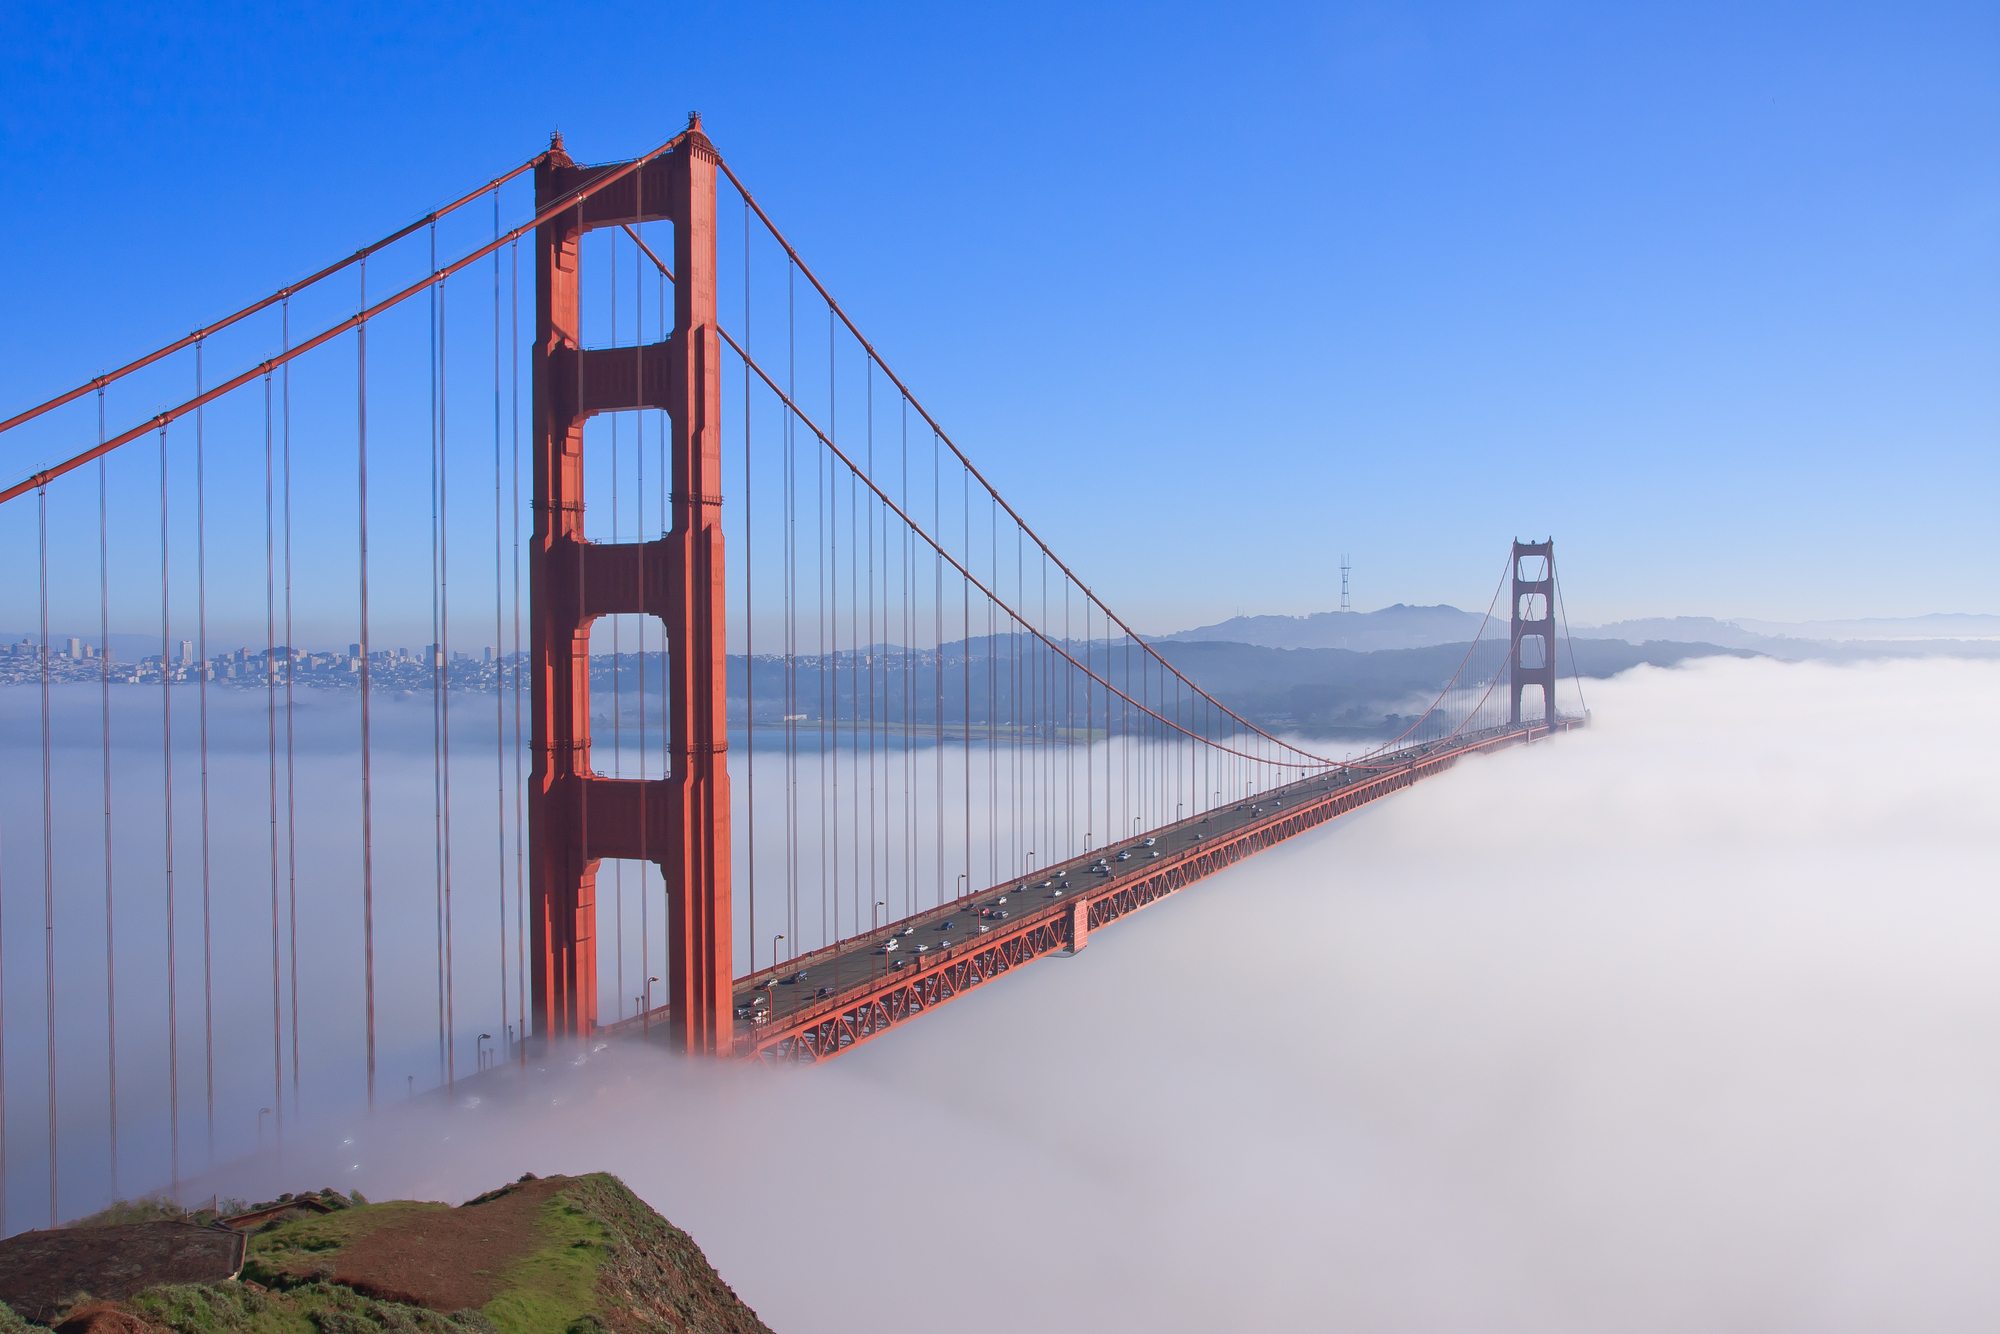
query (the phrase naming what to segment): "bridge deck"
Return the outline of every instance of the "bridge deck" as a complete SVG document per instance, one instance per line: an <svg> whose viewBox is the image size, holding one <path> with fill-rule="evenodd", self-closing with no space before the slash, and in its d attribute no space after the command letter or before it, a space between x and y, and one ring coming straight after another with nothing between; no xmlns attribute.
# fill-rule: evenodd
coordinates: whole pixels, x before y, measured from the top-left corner
<svg viewBox="0 0 2000 1334"><path fill-rule="evenodd" d="M1222 868L1444 769L1461 757L1536 739L1549 730L1538 724L1484 730L1375 757L1370 767L1319 775L1268 791L1249 801L1170 824L884 925L870 932L736 979L733 1004L741 1011L765 997L757 1017L735 1021L734 1054L770 1061L813 1062L831 1057L1044 955L1084 947L1091 933ZM636 1036L656 1021L665 1036L664 1006L606 1027L606 1031ZM982 922L978 911L1004 893L1008 918ZM1098 856L1114 857L1121 848L1133 851L1130 861L1111 861L1109 875L1089 869ZM895 953L881 953L882 942L895 934L902 944Z"/></svg>

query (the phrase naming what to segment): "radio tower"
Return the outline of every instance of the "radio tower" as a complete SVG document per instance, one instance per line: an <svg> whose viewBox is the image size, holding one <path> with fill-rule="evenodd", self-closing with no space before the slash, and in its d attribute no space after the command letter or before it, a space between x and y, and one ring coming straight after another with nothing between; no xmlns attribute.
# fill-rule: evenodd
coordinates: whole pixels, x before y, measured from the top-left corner
<svg viewBox="0 0 2000 1334"><path fill-rule="evenodd" d="M1351 567L1348 555L1343 553L1340 566L1341 580L1340 605L1339 610L1344 613L1351 611L1350 592L1350 577Z"/></svg>

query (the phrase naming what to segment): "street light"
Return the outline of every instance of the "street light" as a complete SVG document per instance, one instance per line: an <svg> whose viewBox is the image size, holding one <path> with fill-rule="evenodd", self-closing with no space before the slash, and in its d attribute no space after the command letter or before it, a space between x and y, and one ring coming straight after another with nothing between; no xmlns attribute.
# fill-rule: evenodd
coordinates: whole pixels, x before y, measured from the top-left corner
<svg viewBox="0 0 2000 1334"><path fill-rule="evenodd" d="M871 914L871 932L879 928L879 916L880 910L886 907L886 900L876 900Z"/></svg>
<svg viewBox="0 0 2000 1334"><path fill-rule="evenodd" d="M486 1067L487 1056L484 1045L492 1040L490 1034L482 1032L478 1036L476 1044L476 1068L483 1071Z"/></svg>
<svg viewBox="0 0 2000 1334"><path fill-rule="evenodd" d="M261 1145L264 1133L264 1118L273 1114L270 1107L260 1107L258 1111L258 1140Z"/></svg>
<svg viewBox="0 0 2000 1334"><path fill-rule="evenodd" d="M651 1003L650 998L652 985L660 981L658 976L649 976L645 981L643 994L641 998L642 1026L642 1032L649 1032Z"/></svg>
<svg viewBox="0 0 2000 1334"><path fill-rule="evenodd" d="M1026 865L1025 874L1025 878L1032 879L1036 854L1034 850L1028 850L1025 854L1025 861Z"/></svg>
<svg viewBox="0 0 2000 1334"><path fill-rule="evenodd" d="M773 939L772 960L772 966L775 968L778 964L778 944L787 938L784 934L780 933L775 935Z"/></svg>
<svg viewBox="0 0 2000 1334"><path fill-rule="evenodd" d="M957 896L962 899L968 891L964 887L968 879L967 873L960 873L956 879L960 887Z"/></svg>

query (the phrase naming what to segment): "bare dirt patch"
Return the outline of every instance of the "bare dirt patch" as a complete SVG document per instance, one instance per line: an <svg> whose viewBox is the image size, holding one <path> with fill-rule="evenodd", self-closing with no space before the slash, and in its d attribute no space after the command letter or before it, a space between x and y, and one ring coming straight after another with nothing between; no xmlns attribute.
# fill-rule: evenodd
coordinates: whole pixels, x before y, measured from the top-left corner
<svg viewBox="0 0 2000 1334"><path fill-rule="evenodd" d="M333 1263L332 1280L371 1296L448 1312L482 1307L501 1291L508 1268L535 1250L544 1239L537 1223L544 1204L566 1184L561 1178L522 1183L496 1195L452 1209L418 1212L372 1229L345 1245Z"/></svg>
<svg viewBox="0 0 2000 1334"><path fill-rule="evenodd" d="M47 1323L61 1315L74 1295L86 1292L95 1298L120 1300L159 1284L218 1283L231 1277L242 1263L243 1237L227 1230L171 1220L29 1232L0 1241L0 1298L31 1320Z"/></svg>

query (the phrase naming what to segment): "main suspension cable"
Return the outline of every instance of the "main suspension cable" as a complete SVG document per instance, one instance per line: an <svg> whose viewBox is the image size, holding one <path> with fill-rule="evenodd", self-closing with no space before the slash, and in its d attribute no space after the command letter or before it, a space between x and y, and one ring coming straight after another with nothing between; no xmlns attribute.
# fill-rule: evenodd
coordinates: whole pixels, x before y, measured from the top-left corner
<svg viewBox="0 0 2000 1334"><path fill-rule="evenodd" d="M299 280L112 371L103 374L0 423L1 434L75 400L94 388L101 392L108 385L163 358L194 345L248 317L280 303L444 217L474 199L509 182L537 166L549 154L545 150L471 192Z"/></svg>
<svg viewBox="0 0 2000 1334"><path fill-rule="evenodd" d="M325 329L275 357L210 388L197 398L168 408L147 421L0 490L0 504L4 504L193 411L249 383L270 368L283 365L360 326L368 320L434 286L564 212L578 208L586 200L679 145L687 135L685 131L646 154L603 170L558 202L538 211L532 218L375 304ZM358 266L365 272L366 261L363 257Z"/></svg>
<svg viewBox="0 0 2000 1334"><path fill-rule="evenodd" d="M1114 623L1177 676L1180 672L1098 598L982 474L867 339L762 208L727 163L718 154L717 165L791 260L871 359L910 402L966 470L991 494L1008 516L1038 544L1064 575ZM1210 703L1245 729L1306 758L1313 765L1330 765L1336 762L1277 738L1209 696Z"/></svg>

